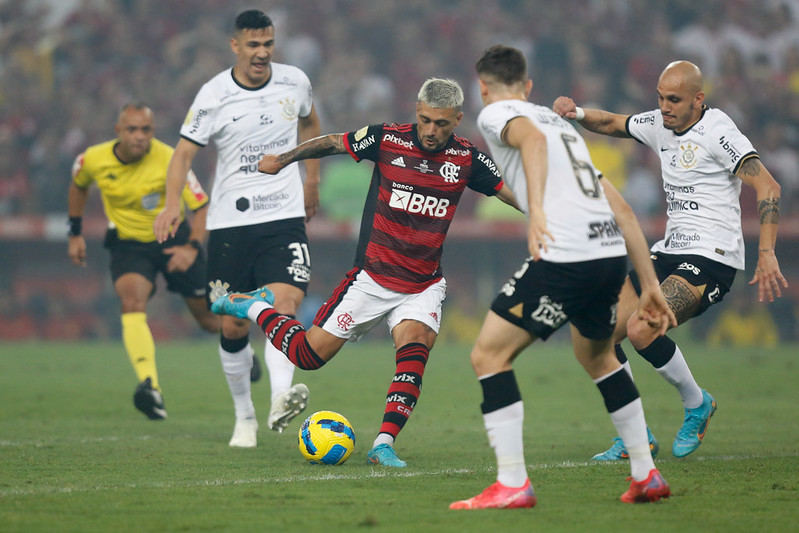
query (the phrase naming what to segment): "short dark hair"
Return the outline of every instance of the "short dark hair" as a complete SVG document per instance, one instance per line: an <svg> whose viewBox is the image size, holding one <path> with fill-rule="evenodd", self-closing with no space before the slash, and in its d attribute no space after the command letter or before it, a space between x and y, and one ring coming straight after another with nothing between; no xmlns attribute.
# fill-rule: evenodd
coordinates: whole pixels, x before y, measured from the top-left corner
<svg viewBox="0 0 799 533"><path fill-rule="evenodd" d="M269 16L259 10L253 9L242 12L236 17L234 27L235 32L239 32L245 30L258 30L273 26L273 23Z"/></svg>
<svg viewBox="0 0 799 533"><path fill-rule="evenodd" d="M492 78L496 81L505 85L512 85L516 83L524 83L527 79L527 63L524 54L518 49L502 45L495 45L485 51L483 55L476 64L476 70L479 76L488 76Z"/></svg>

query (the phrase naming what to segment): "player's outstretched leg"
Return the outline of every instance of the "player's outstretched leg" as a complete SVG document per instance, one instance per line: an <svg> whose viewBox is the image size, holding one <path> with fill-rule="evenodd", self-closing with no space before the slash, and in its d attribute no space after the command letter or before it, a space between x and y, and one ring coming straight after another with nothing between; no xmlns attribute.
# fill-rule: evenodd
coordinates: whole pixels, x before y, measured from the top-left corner
<svg viewBox="0 0 799 533"><path fill-rule="evenodd" d="M693 409L685 408L685 415L683 425L678 432L672 447L672 452L675 457L684 457L695 451L701 444L708 428L710 419L718 408L715 399L708 392L702 389L703 401L701 405Z"/></svg>
<svg viewBox="0 0 799 533"><path fill-rule="evenodd" d="M209 296L211 303L211 311L217 314L234 316L235 318L248 319L247 313L251 305L256 302L266 303L270 308L274 303L274 295L268 288L264 287L246 293L228 292L229 284L220 280L210 283L211 290Z"/></svg>
<svg viewBox="0 0 799 533"><path fill-rule="evenodd" d="M621 437L615 437L612 445L609 449L602 453L597 454L592 457L592 460L599 461L611 461L629 459L629 455ZM656 458L659 451L659 443L649 428L647 428L650 449L653 459Z"/></svg>

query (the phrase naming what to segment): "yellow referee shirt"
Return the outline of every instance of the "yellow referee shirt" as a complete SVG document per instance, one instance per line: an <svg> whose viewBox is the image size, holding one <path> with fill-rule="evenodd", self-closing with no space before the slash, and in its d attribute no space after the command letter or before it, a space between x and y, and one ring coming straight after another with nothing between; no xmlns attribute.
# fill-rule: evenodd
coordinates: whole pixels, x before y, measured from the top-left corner
<svg viewBox="0 0 799 533"><path fill-rule="evenodd" d="M92 146L76 158L72 173L74 185L86 189L95 181L99 189L107 218L116 227L119 239L154 242L153 222L164 206L167 168L174 149L153 137L149 152L140 160L129 163L122 163L113 152L113 147L120 141L114 140ZM193 172L189 172L182 196L181 221L185 218L185 206L194 211L205 205L209 199Z"/></svg>

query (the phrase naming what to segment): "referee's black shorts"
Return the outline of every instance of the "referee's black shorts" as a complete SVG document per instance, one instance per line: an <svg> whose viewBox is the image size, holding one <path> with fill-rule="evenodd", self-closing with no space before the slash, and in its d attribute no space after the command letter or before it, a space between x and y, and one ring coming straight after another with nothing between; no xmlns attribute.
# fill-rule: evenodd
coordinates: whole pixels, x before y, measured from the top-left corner
<svg viewBox="0 0 799 533"><path fill-rule="evenodd" d="M158 271L162 273L167 283L167 289L186 297L201 297L205 296L206 274L206 259L202 250L198 253L197 258L190 268L184 272L167 272L167 264L171 256L162 250L177 245L183 245L188 242L190 231L189 224L185 220L179 227L175 237L161 244L156 241L148 242L120 239L115 228L107 230L104 246L109 249L111 258L110 265L111 276L114 283L122 275L128 273L136 273L140 274L153 283L153 292L155 292L155 281Z"/></svg>

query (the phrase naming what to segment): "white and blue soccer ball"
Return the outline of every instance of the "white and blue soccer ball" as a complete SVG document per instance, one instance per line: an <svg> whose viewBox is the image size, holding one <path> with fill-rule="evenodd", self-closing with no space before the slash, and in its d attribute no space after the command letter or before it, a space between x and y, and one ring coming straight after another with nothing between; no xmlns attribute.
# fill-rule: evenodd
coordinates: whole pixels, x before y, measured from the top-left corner
<svg viewBox="0 0 799 533"><path fill-rule="evenodd" d="M313 464L340 465L344 463L352 452L355 446L355 435L353 427L343 415L332 411L319 411L308 417L303 423L299 432L299 449L307 461Z"/></svg>

